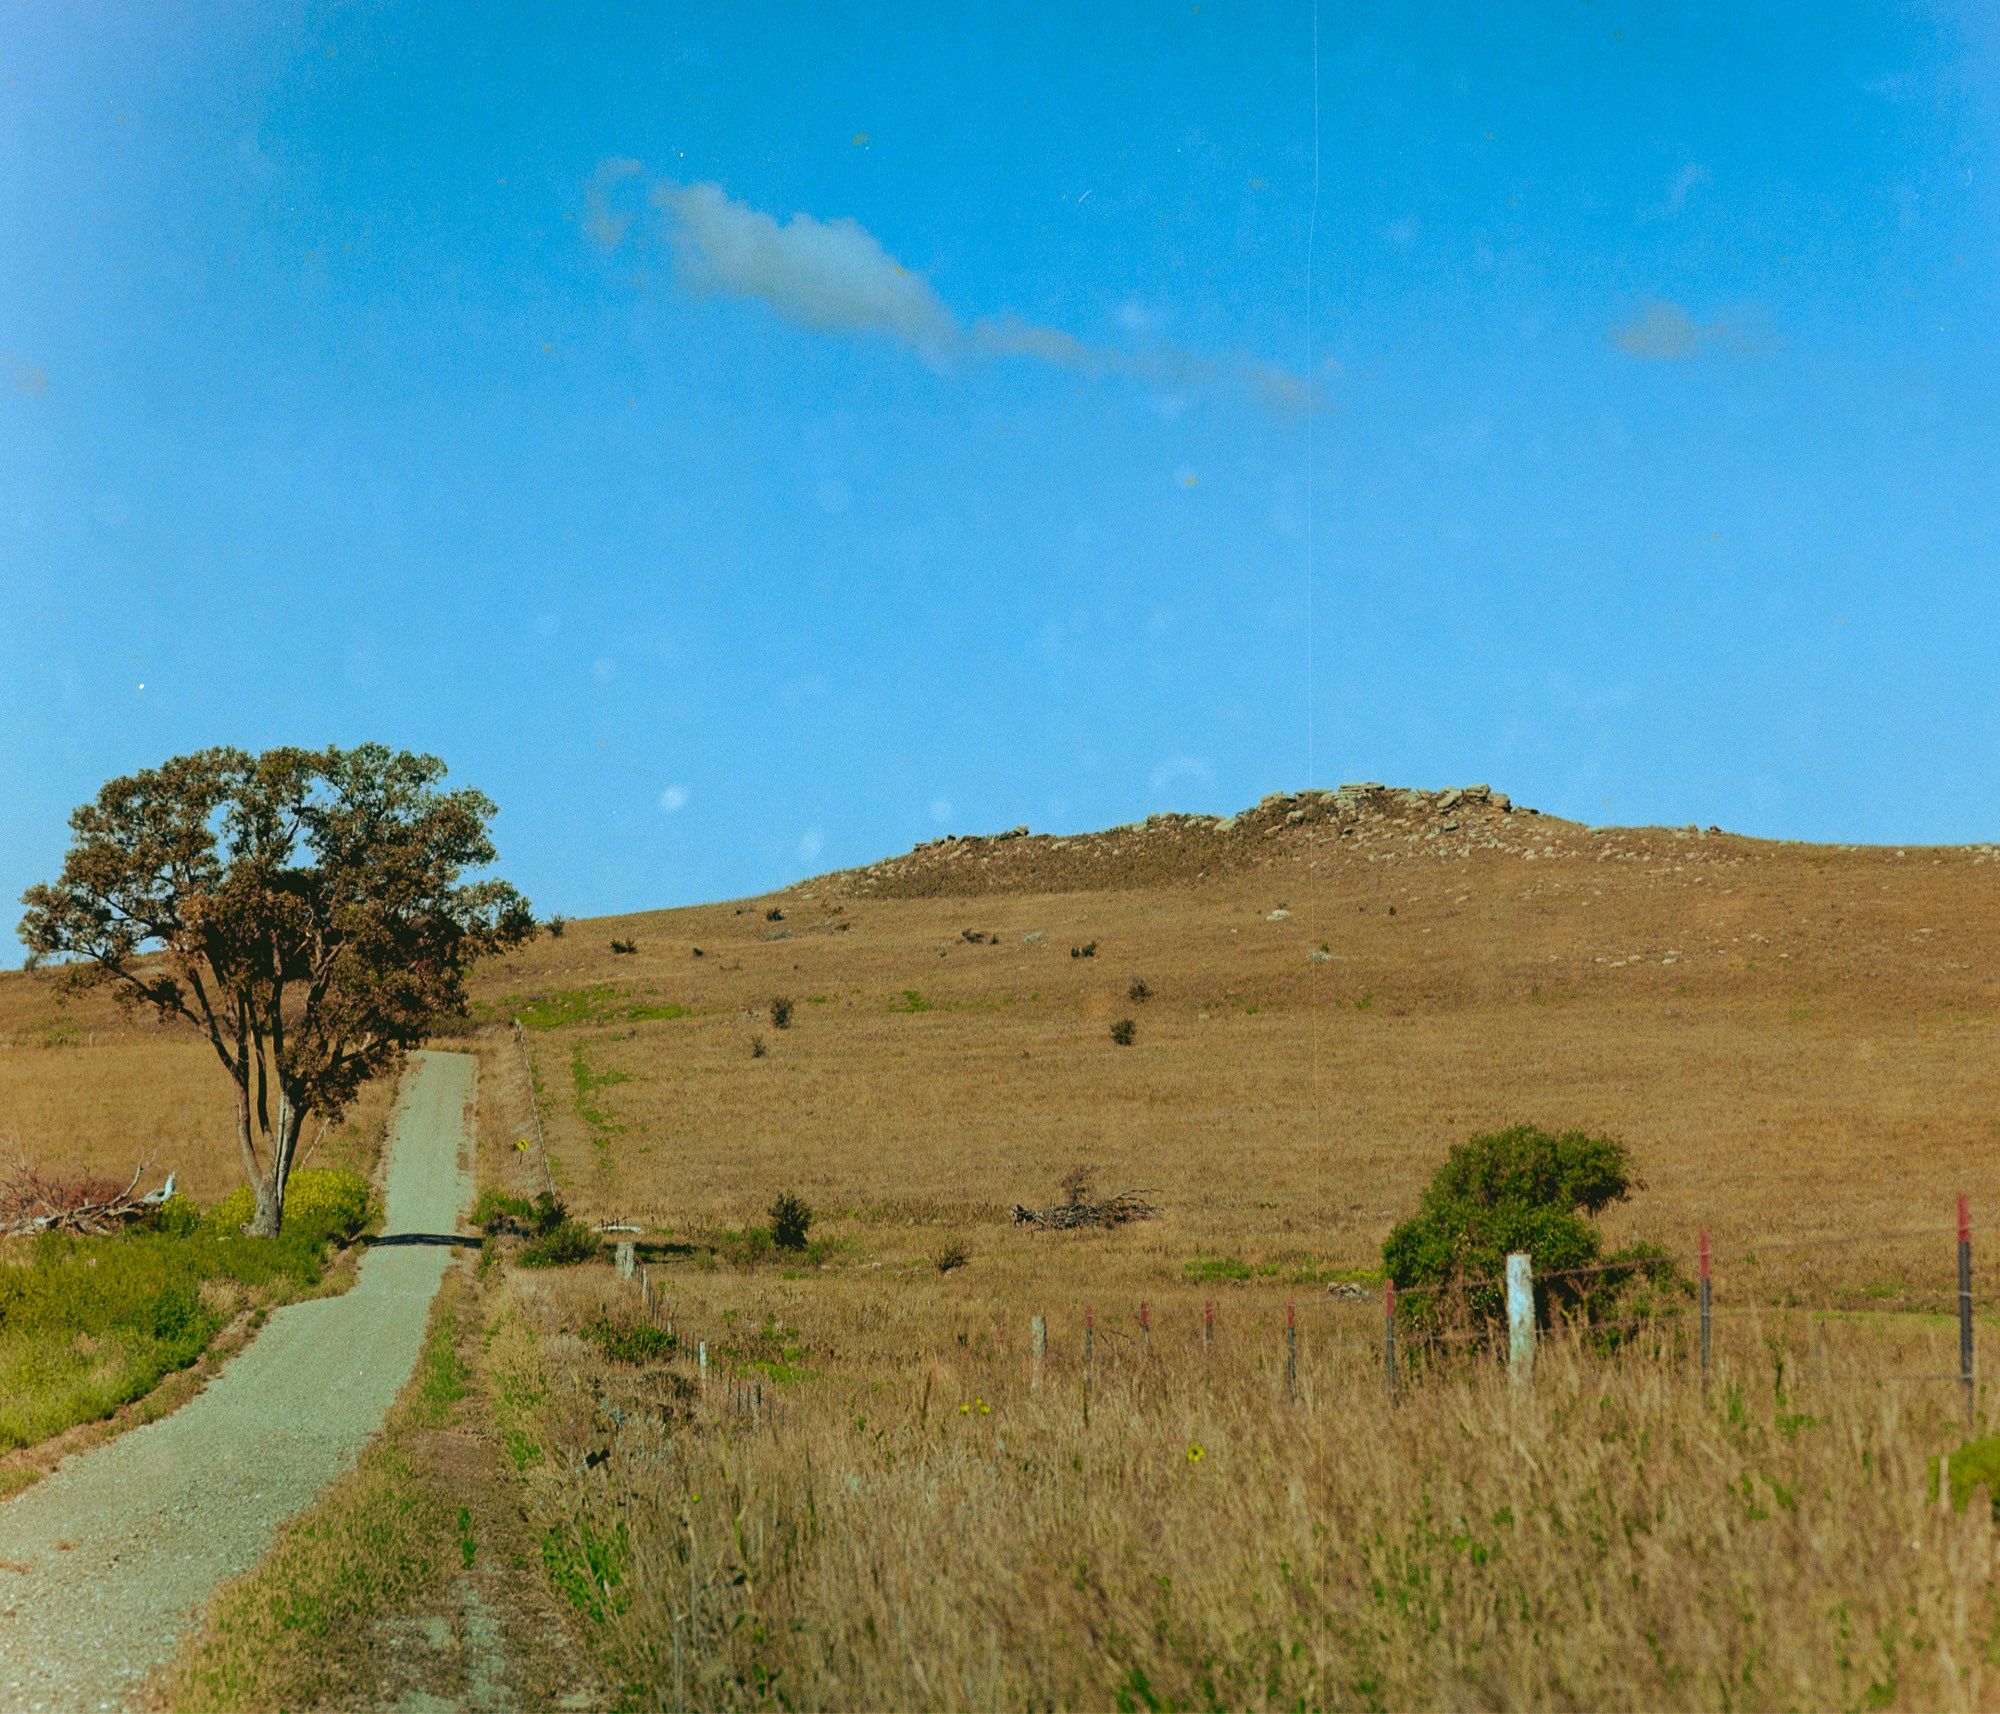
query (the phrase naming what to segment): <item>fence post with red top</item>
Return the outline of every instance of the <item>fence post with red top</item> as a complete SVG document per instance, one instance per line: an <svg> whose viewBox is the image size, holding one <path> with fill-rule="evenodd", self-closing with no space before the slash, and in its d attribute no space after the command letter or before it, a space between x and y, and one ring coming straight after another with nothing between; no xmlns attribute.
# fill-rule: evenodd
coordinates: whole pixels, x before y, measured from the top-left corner
<svg viewBox="0 0 2000 1714"><path fill-rule="evenodd" d="M1393 1406L1396 1401L1396 1332L1395 1325L1396 1303L1396 1289L1393 1277L1384 1281L1385 1345L1385 1368L1389 1399Z"/></svg>
<svg viewBox="0 0 2000 1714"><path fill-rule="evenodd" d="M1711 1365L1711 1248L1709 1230L1705 1227L1699 1230L1698 1240L1700 1342L1701 1371L1705 1387L1708 1383Z"/></svg>
<svg viewBox="0 0 2000 1714"><path fill-rule="evenodd" d="M1965 1426L1969 1432L1973 1426L1974 1406L1971 1245L1968 1197L1962 1194L1957 1197L1957 1242L1960 1378Z"/></svg>

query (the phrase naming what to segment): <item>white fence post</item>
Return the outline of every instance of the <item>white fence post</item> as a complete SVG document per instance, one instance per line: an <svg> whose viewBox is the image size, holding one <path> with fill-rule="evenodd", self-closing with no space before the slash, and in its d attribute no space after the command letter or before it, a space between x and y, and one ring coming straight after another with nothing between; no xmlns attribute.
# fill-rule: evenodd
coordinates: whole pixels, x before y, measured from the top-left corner
<svg viewBox="0 0 2000 1714"><path fill-rule="evenodd" d="M1528 1253L1509 1254L1506 1261L1506 1289L1509 1330L1509 1367L1511 1380L1518 1385L1532 1381L1536 1339L1532 1263Z"/></svg>

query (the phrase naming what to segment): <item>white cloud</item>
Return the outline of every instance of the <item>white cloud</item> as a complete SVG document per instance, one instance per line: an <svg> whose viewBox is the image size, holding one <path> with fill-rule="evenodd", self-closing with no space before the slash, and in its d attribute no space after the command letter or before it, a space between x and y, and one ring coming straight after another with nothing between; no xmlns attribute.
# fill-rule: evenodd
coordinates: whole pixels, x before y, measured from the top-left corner
<svg viewBox="0 0 2000 1714"><path fill-rule="evenodd" d="M1233 390L1284 416L1318 405L1332 365L1312 381L1283 367L1238 355L1213 358L1154 341L1131 350L1091 343L1067 331L1003 315L966 322L952 311L923 274L902 264L872 233L851 217L824 219L800 211L784 221L733 198L715 182L684 184L665 179L652 186L652 201L668 217L668 234L683 282L698 291L759 301L787 320L824 334L883 338L915 350L932 362L1025 359L1092 376L1122 377L1168 393L1196 387ZM615 157L600 164L585 189L585 229L614 249L625 238L631 219L610 200L616 185L640 172L639 163ZM1161 319L1128 303L1119 313L1126 330L1144 338Z"/></svg>
<svg viewBox="0 0 2000 1714"><path fill-rule="evenodd" d="M585 187L583 227L589 235L608 248L615 248L624 238L632 223L633 213L614 204L613 198L616 186L622 181L637 177L644 170L638 160L622 157L610 157L600 162Z"/></svg>
<svg viewBox="0 0 2000 1714"><path fill-rule="evenodd" d="M1150 780L1151 787L1156 794L1164 792L1184 779L1198 784L1209 782L1214 776L1214 770L1206 758L1196 754L1182 753L1162 761L1152 769Z"/></svg>
<svg viewBox="0 0 2000 1714"><path fill-rule="evenodd" d="M659 801L659 805L662 811L671 814L679 811L686 805L689 799L688 789L679 785L671 785L662 792Z"/></svg>
<svg viewBox="0 0 2000 1714"><path fill-rule="evenodd" d="M1753 305L1719 317L1711 323L1696 322L1682 306L1663 299L1644 302L1630 320L1612 329L1612 341L1628 355L1645 360L1664 361L1686 360L1713 346L1734 357L1747 358L1770 355L1782 346L1763 312Z"/></svg>
<svg viewBox="0 0 2000 1714"><path fill-rule="evenodd" d="M787 318L814 329L836 333L873 333L942 355L960 339L958 324L924 277L898 263L873 235L850 217L824 221L800 212L784 223L729 197L717 184L662 184L655 188L654 201L674 217L673 238L685 278L699 289L761 300Z"/></svg>
<svg viewBox="0 0 2000 1714"><path fill-rule="evenodd" d="M824 838L820 829L813 828L806 831L799 840L797 849L800 859L806 862L815 861L821 854L824 848Z"/></svg>

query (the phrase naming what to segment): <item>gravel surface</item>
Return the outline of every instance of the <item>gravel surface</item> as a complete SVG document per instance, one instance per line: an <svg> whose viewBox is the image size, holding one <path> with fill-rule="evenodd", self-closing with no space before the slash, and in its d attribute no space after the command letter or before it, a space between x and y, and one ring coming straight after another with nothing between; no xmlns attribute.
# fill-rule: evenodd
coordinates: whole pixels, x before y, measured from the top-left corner
<svg viewBox="0 0 2000 1714"><path fill-rule="evenodd" d="M257 1337L202 1393L174 1414L70 1459L41 1483L0 1506L0 1711L120 1708L171 1655L218 1583L257 1564L279 1528L352 1464L414 1368L433 1296L452 1252L446 1243L377 1241L347 1294L278 1309ZM389 1149L384 1240L453 1235L470 1193L468 1128L475 1060L464 1054L424 1053L411 1057Z"/></svg>

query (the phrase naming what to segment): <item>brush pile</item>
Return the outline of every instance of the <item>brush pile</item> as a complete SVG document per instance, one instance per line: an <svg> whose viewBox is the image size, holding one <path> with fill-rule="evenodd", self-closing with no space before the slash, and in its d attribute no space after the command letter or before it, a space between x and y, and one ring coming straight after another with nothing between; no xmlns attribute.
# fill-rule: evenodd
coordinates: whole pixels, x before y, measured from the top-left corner
<svg viewBox="0 0 2000 1714"><path fill-rule="evenodd" d="M174 1179L171 1174L163 1187L140 1196L136 1189L149 1168L143 1163L124 1187L115 1180L87 1175L64 1176L47 1173L19 1159L0 1168L0 1236L25 1236L51 1231L82 1235L104 1234L126 1225L167 1201L173 1195Z"/></svg>
<svg viewBox="0 0 2000 1714"><path fill-rule="evenodd" d="M1063 1202L1041 1209L1016 1205L1013 1211L1014 1222L1043 1230L1072 1230L1090 1228L1110 1228L1155 1217L1159 1211L1139 1192L1123 1191L1105 1200L1093 1200L1083 1193L1073 1193Z"/></svg>

